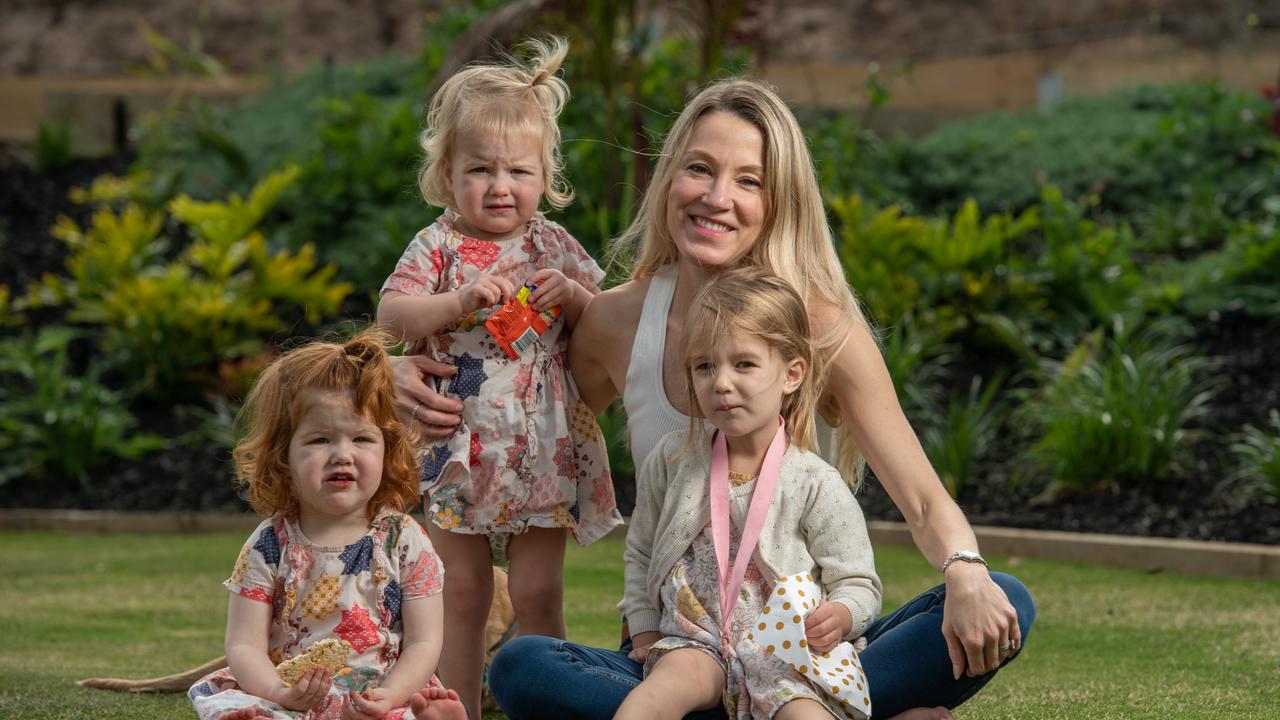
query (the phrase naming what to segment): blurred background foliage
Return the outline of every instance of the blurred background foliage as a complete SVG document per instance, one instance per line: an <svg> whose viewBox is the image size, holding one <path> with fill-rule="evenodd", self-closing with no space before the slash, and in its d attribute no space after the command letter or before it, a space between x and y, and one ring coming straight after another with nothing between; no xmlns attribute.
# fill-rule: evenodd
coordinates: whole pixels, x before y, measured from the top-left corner
<svg viewBox="0 0 1280 720"><path fill-rule="evenodd" d="M1224 387L1204 341L1223 320L1276 327L1280 309L1280 140L1271 134L1268 99L1211 82L1128 89L1099 97L1069 97L1049 111L982 115L945 124L922 138L870 132L868 116L893 101L873 72L861 112L802 111L845 273L879 328L886 360L904 405L950 492L1037 492L1042 498L1106 487L1195 482L1191 455L1205 453L1248 494L1279 498L1277 411L1262 407L1245 427L1218 427L1207 410ZM257 371L289 337L348 329L372 317L378 289L413 234L439 214L417 195L418 138L431 88L477 45L476 28L491 22L504 3L482 0L431 17L429 40L415 57L388 57L347 67L325 62L229 109L179 101L147 120L128 176L101 178L74 199L97 209L85 227L63 218L51 231L67 248L65 270L29 288L0 288L0 326L8 326L0 367L0 417L8 477L63 474L84 480L95 465L198 443L229 447L236 404ZM727 42L742 1L696 16L692 31L673 33L635 2L561 2L513 36L555 32L572 41L564 73L573 93L561 120L567 176L578 194L570 207L551 214L601 260L634 211L660 142L689 93L710 79L751 71L752 56ZM623 417L615 406L602 420L625 497L632 472ZM162 404L181 406L168 436L126 436L135 411L149 414ZM42 137L41 165L65 163L61 131L52 125ZM32 314L46 329L17 335L16 325ZM171 44L163 46L165 67L185 65ZM54 435L89 439L63 444Z"/></svg>

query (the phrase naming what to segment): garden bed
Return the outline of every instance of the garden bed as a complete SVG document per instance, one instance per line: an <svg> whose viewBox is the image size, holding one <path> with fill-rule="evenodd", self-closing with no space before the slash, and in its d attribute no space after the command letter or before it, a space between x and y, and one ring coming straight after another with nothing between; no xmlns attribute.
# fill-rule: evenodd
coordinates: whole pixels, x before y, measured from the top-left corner
<svg viewBox="0 0 1280 720"><path fill-rule="evenodd" d="M1271 544L1280 544L1280 503L1235 492L1227 478L1227 459L1206 444L1197 447L1192 466L1184 469L1182 481L1060 496L1049 502L1039 501L1029 485L1006 488L999 482L974 485L961 491L959 501L975 524L997 526ZM230 457L227 450L198 442L177 442L133 462L115 461L97 470L84 483L71 479L36 484L20 480L7 484L0 506L15 507L118 510L237 511L244 507L233 486ZM0 167L0 214L11 219L6 231L0 282L19 289L47 272L60 272L66 249L46 231L60 213L82 218L86 211L65 199L68 187L85 184L101 172L123 172L130 159L118 157L99 160L80 160L54 173L38 174L15 162ZM1241 314L1226 314L1197 328L1197 343L1224 363L1218 372L1229 380L1213 399L1209 422L1221 430L1265 423L1268 408L1280 406L1280 331ZM171 438L193 437L200 420L170 404L153 403L136 408L141 432L152 432ZM869 519L901 519L873 477L860 497Z"/></svg>

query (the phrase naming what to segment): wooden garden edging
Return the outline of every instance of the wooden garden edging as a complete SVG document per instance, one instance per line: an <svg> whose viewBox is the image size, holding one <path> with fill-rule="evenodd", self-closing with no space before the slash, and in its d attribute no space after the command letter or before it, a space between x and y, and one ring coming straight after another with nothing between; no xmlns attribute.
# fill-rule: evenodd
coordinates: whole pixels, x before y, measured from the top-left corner
<svg viewBox="0 0 1280 720"><path fill-rule="evenodd" d="M1144 538L1118 535L975 526L974 530L983 554L1085 562L1094 564L1145 569L1151 571L1170 571L1202 576L1280 579L1280 546L1157 538ZM873 544L912 545L911 535L903 522L869 521L868 525Z"/></svg>
<svg viewBox="0 0 1280 720"><path fill-rule="evenodd" d="M1280 580L1280 546L1137 537L1114 535L974 526L982 551L988 555L1061 560L1208 576ZM81 533L171 533L250 532L261 519L250 513L133 512L65 510L4 509L0 511L0 530L36 530ZM868 528L873 544L913 545L904 522L869 521ZM617 528L610 536L622 538L626 528Z"/></svg>

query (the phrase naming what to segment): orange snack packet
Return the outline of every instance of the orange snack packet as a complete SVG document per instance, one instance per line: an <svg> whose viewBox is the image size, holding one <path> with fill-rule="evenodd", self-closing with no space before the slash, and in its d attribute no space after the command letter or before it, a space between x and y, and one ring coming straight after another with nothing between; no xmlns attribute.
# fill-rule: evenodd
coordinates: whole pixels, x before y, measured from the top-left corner
<svg viewBox="0 0 1280 720"><path fill-rule="evenodd" d="M534 310L529 304L529 296L536 285L523 285L515 295L486 321L484 325L511 360L518 360L533 344L556 320L560 313L560 306L554 306L539 312Z"/></svg>

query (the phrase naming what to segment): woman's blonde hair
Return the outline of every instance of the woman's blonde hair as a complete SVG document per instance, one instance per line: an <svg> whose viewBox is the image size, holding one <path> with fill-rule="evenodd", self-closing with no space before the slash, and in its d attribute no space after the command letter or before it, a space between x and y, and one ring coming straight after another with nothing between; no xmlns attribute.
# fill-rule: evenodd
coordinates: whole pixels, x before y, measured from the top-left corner
<svg viewBox="0 0 1280 720"><path fill-rule="evenodd" d="M847 319L846 324L826 321L812 340L816 357L829 358L840 351L855 325L871 329L845 278L836 252L808 146L794 114L773 90L758 81L727 78L703 89L687 103L666 138L651 182L633 222L619 238L610 254L615 258L634 255L631 278L643 279L678 261L678 250L666 222L669 191L698 120L710 112L726 112L753 125L763 137L763 195L765 215L757 241L741 262L761 266L790 283L810 307ZM847 425L842 423L834 398L820 404L822 414L837 431L834 465L857 486L866 465ZM819 387L825 389L825 377Z"/></svg>
<svg viewBox="0 0 1280 720"><path fill-rule="evenodd" d="M804 375L798 387L782 399L781 411L790 441L802 450L817 451L815 415L824 368L814 352L810 336L810 324L803 300L793 287L784 280L761 267L750 265L719 273L697 293L688 310L685 322L681 356L692 418L688 435L691 441L703 428L703 424L694 418L707 417L694 389L693 370L695 358L703 357L735 331L761 340L787 363L800 359L805 365Z"/></svg>
<svg viewBox="0 0 1280 720"><path fill-rule="evenodd" d="M530 40L525 43L531 56L527 65L510 56L503 64L479 64L466 67L448 79L433 96L419 143L425 156L419 172L419 186L423 198L433 206L457 209L447 179L452 152L461 132L474 133L491 137L508 137L528 134L541 139L544 194L551 207L564 208L573 198L573 191L563 176L558 117L569 96L568 84L556 74L567 54L568 46L563 39L553 36L543 40Z"/></svg>
<svg viewBox="0 0 1280 720"><path fill-rule="evenodd" d="M392 370L386 348L391 343L388 334L370 327L344 343L315 341L286 352L264 370L249 393L236 421L247 431L234 450L237 479L253 509L263 516L282 514L296 517L299 506L288 461L291 440L305 407L301 401L306 391L317 390L350 393L356 412L381 429L385 450L381 483L367 504L367 513L371 521L384 506L406 512L418 502L419 467L412 432L401 423L395 412Z"/></svg>

